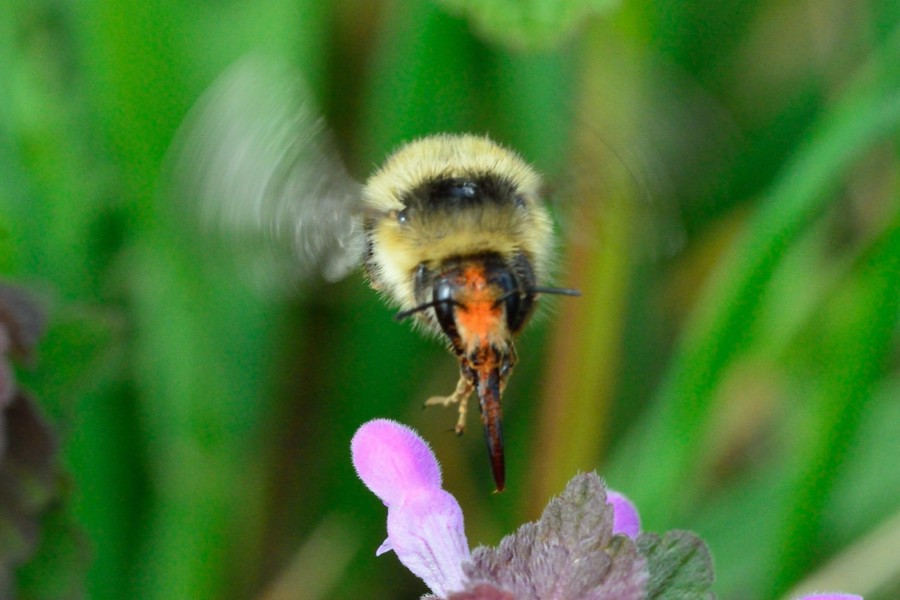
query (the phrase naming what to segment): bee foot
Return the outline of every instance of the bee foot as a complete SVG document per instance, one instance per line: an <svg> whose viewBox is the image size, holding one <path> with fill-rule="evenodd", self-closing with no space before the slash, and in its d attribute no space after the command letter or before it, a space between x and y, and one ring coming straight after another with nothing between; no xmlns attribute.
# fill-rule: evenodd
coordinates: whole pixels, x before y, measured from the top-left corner
<svg viewBox="0 0 900 600"><path fill-rule="evenodd" d="M450 396L435 396L431 397L424 402L424 407L433 406L441 406L446 407L459 402L459 398L452 395Z"/></svg>
<svg viewBox="0 0 900 600"><path fill-rule="evenodd" d="M468 398L472 392L473 387L469 381L465 378L461 377L454 392L447 396L433 396L425 401L424 407L439 405L440 406L447 407L453 404L458 405L458 420L453 430L457 436L462 435L465 429L465 422L467 411Z"/></svg>

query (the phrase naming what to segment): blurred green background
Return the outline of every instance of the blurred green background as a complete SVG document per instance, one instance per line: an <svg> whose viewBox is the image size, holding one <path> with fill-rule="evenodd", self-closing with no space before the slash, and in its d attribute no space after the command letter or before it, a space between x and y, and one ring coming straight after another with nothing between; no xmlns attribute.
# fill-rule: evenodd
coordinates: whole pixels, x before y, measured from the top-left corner
<svg viewBox="0 0 900 600"><path fill-rule="evenodd" d="M385 533L385 508L357 481L349 460L349 439L365 420L386 416L414 426L431 442L445 470L445 486L463 505L470 545L493 544L539 511L576 471L595 470L638 503L647 530L694 529L707 540L716 562L718 595L727 599L776 599L801 588L853 591L874 600L900 597L900 350L897 323L900 312L900 2L661 0L646 2L378 2L275 0L229 2L0 0L0 267L5 278L34 290L48 308L51 323L34 366L18 375L59 431L65 480L43 521L40 547L15 576L20 598L415 598L426 590L392 555L373 556ZM505 395L508 491L495 496L476 420L461 440L450 434L455 412L421 408L422 399L451 391L458 370L444 348L399 324L359 275L334 285L310 285L288 298L264 299L244 289L198 237L185 236L168 199L156 193L162 160L179 124L200 93L232 62L255 49L296 64L310 79L353 174L362 180L402 141L439 130L488 133L539 165L556 193L561 232L558 284L583 289L583 298L558 300L520 339L520 363Z"/></svg>

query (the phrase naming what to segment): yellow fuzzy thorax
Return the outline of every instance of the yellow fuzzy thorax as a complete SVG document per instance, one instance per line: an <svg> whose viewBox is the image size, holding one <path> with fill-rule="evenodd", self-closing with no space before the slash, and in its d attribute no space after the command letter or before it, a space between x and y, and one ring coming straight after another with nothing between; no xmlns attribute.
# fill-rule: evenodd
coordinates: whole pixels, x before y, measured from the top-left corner
<svg viewBox="0 0 900 600"><path fill-rule="evenodd" d="M538 199L541 182L539 175L517 155L483 136L439 134L410 142L392 154L385 162L368 180L365 187L365 201L372 208L379 211L387 211L402 208L400 197L407 191L413 189L426 181L443 177L462 177L476 173L500 173L512 180L526 197Z"/></svg>

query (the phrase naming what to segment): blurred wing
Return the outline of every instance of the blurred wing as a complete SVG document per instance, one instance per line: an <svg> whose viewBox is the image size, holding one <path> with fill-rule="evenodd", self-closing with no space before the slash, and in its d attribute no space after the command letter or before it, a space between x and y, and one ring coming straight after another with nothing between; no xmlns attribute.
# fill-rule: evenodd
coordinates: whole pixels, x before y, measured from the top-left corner
<svg viewBox="0 0 900 600"><path fill-rule="evenodd" d="M361 213L361 185L348 176L302 77L291 69L255 57L241 60L223 73L201 97L184 122L170 151L166 176L169 192L180 205L185 205L204 233L223 245L233 257L242 275L256 287L271 288L306 281L317 274L331 281L341 279L362 261L364 246Z"/></svg>
<svg viewBox="0 0 900 600"><path fill-rule="evenodd" d="M670 194L666 172L652 154L634 145L632 140L619 140L608 129L600 133L581 124L569 156L568 169L561 182L553 185L550 191L551 200L556 204L567 243L591 252L612 252L618 255L627 255L638 262L651 261L677 253L683 245L684 237L677 199Z"/></svg>
<svg viewBox="0 0 900 600"><path fill-rule="evenodd" d="M573 116L572 143L567 172L562 174L560 184L551 187L551 198L559 198L561 217L570 242L587 250L608 251L627 254L639 262L669 258L681 250L687 241L682 211L690 208L693 199L710 195L704 185L720 181L714 174L734 155L736 127L714 99L682 77L659 67L651 72L655 87L643 93L639 102L586 90L588 108Z"/></svg>

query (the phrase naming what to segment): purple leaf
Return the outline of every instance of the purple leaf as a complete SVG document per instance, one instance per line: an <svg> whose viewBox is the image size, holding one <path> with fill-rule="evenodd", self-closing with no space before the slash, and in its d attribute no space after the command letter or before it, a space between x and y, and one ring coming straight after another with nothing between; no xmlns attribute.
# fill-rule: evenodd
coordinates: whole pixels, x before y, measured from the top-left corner
<svg viewBox="0 0 900 600"><path fill-rule="evenodd" d="M470 583L465 592L472 593L480 583L489 583L521 600L551 598L579 600L637 600L642 598L647 575L645 561L631 538L613 535L613 506L607 503L604 484L594 473L575 477L560 496L550 502L539 521L523 525L518 531L502 540L498 548L478 548L473 553L472 563L464 567Z"/></svg>

